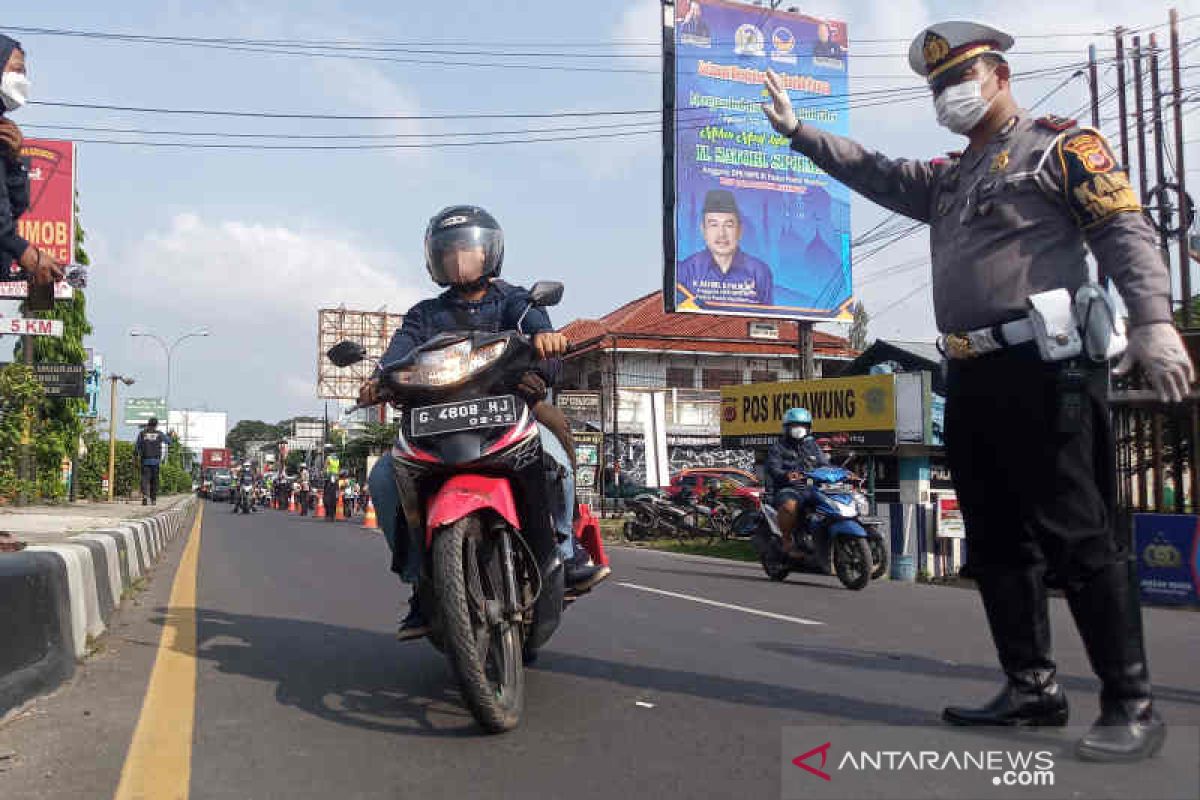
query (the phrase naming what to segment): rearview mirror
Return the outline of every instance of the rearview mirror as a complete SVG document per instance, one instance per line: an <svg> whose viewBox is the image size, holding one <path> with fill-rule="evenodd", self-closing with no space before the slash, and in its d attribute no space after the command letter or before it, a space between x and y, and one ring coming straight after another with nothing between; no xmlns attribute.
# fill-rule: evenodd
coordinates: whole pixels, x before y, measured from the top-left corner
<svg viewBox="0 0 1200 800"><path fill-rule="evenodd" d="M564 286L561 282L553 281L537 281L530 290L532 305L539 307L549 307L557 305L561 302L564 291Z"/></svg>
<svg viewBox="0 0 1200 800"><path fill-rule="evenodd" d="M359 343L349 340L345 340L332 347L326 354L330 361L338 367L347 367L362 361L367 357L366 349Z"/></svg>

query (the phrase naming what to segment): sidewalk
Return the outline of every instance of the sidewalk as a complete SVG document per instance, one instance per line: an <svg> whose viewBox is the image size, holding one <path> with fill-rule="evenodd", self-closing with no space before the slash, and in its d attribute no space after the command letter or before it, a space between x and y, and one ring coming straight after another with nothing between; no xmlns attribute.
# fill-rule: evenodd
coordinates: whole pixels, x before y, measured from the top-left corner
<svg viewBox="0 0 1200 800"><path fill-rule="evenodd" d="M0 532L10 532L15 539L30 544L63 541L75 533L103 529L146 518L160 511L169 510L190 495L176 495L160 498L158 506L143 506L139 503L119 502L107 503L83 501L71 504L48 506L6 507L0 509Z"/></svg>
<svg viewBox="0 0 1200 800"><path fill-rule="evenodd" d="M189 528L196 506L196 498L190 494L161 498L157 507L126 503L92 503L0 509L0 531L12 534L0 541L24 543L23 550L0 553L0 718L29 699L53 690L73 675L75 666L88 654L91 641L101 635L131 589L136 589L156 563L167 544Z"/></svg>

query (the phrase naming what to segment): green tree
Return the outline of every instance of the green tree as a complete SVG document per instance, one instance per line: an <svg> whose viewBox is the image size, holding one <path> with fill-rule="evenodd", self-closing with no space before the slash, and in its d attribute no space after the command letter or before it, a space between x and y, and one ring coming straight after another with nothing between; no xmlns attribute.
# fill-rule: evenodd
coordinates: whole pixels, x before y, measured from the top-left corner
<svg viewBox="0 0 1200 800"><path fill-rule="evenodd" d="M240 460L246 458L246 443L254 441L275 441L285 438L290 430L285 430L281 425L267 423L260 420L240 420L226 436L226 445L233 453L235 459Z"/></svg>
<svg viewBox="0 0 1200 800"><path fill-rule="evenodd" d="M862 352L869 346L868 328L871 317L860 300L852 306L853 321L851 322L849 334L849 344L851 349Z"/></svg>
<svg viewBox="0 0 1200 800"><path fill-rule="evenodd" d="M12 502L19 494L33 495L35 481L18 480L21 444L27 426L36 435L37 411L44 398L44 389L36 379L31 368L19 363L11 363L0 367L0 503Z"/></svg>
<svg viewBox="0 0 1200 800"><path fill-rule="evenodd" d="M61 480L61 463L64 458L75 460L84 425L82 415L88 409L86 400L79 398L44 398L40 400L33 440L38 495L48 499L61 497L66 489ZM63 321L64 329L63 337L34 337L33 358L35 364L83 364L86 356L83 339L93 331L87 316L86 296L82 290L75 289L72 299L55 301L53 310L42 312L30 312L27 301L21 305L23 316ZM80 223L78 201L75 210L75 262L89 265L90 259L84 247L86 233ZM23 353L23 344L17 343L17 354Z"/></svg>

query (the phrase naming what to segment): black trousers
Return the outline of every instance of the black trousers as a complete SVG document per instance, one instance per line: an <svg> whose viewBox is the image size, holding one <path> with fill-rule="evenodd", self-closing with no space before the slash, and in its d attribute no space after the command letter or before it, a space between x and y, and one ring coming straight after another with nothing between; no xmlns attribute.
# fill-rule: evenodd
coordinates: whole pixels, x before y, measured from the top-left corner
<svg viewBox="0 0 1200 800"><path fill-rule="evenodd" d="M1140 610L1136 590L1131 589L1126 550L1115 539L1115 448L1107 401L1107 367L1088 367L1077 385L1081 401L1075 427L1063 428L1059 413L1068 395L1064 364L1043 362L1032 343L969 360L949 362L945 430L948 459L966 528L967 561L963 573L977 580L1002 667L1011 675L1030 670L1053 670L1045 586L1062 587L1093 667L1104 686L1103 699L1148 697L1150 688L1141 638Z"/></svg>
<svg viewBox="0 0 1200 800"><path fill-rule="evenodd" d="M159 485L159 475L160 465L141 465L141 493L143 497L155 501L157 497Z"/></svg>
<svg viewBox="0 0 1200 800"><path fill-rule="evenodd" d="M1115 453L1106 397L1107 385L1104 368L1088 370L1083 387L1083 408L1077 432L1061 433L1059 427L1063 364L1042 362L1032 344L965 361L949 362L945 428L947 455L966 528L967 560L964 573L974 577L989 570L1045 566L1051 585L1077 584L1120 558L1114 539Z"/></svg>

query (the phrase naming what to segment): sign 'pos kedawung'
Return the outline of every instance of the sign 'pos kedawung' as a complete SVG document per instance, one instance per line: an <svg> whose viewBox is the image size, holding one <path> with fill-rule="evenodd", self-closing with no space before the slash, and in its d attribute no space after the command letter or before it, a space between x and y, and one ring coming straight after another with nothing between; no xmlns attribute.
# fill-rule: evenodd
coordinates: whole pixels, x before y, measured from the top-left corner
<svg viewBox="0 0 1200 800"><path fill-rule="evenodd" d="M665 29L664 111L665 163L664 205L665 245L664 302L668 311L727 314L820 321L847 320L852 299L850 191L829 176L770 127L762 111L766 70L775 70L789 92L800 121L844 135L849 133L847 26L841 22L726 0L675 0L673 24Z"/></svg>
<svg viewBox="0 0 1200 800"><path fill-rule="evenodd" d="M769 445L781 434L783 417L787 410L797 407L807 408L813 415L813 434L835 447L893 447L896 443L895 375L873 375L858 377L775 383L765 383L722 387L721 437L724 443L731 446L748 447Z"/></svg>

